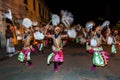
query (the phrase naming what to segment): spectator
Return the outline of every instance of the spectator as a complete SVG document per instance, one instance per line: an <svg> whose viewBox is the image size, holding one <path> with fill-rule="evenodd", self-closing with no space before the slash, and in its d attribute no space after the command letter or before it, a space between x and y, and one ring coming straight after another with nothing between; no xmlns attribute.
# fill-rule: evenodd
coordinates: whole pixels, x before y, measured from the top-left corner
<svg viewBox="0 0 120 80"><path fill-rule="evenodd" d="M8 56L11 57L12 57L15 52L15 48L13 40L13 33L11 29L10 30L10 25L7 25L7 28L5 32L7 33L5 33L6 41L6 51Z"/></svg>

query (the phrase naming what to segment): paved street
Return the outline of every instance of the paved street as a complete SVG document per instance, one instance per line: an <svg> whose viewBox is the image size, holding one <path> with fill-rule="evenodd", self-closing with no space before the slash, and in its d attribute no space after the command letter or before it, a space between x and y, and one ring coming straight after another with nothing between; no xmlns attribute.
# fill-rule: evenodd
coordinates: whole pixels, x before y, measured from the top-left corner
<svg viewBox="0 0 120 80"><path fill-rule="evenodd" d="M71 44L63 48L64 56L64 62L60 67L59 71L58 72L54 72L53 69L53 64L47 65L47 61L46 60L48 55L51 51L51 48L45 48L44 54L40 53L42 52L36 53L32 53L31 56L33 64L33 67L28 67L22 64L17 61L17 55L14 56L10 58L6 57L5 56L5 49L1 49L0 52L0 80L120 80L120 56L119 54L110 57L109 63L106 67L102 68L103 67L97 67L96 71L91 71L90 69L92 65L92 55L89 54L85 52L85 47L82 47L75 44ZM103 48L109 52L110 52L110 47L106 46Z"/></svg>

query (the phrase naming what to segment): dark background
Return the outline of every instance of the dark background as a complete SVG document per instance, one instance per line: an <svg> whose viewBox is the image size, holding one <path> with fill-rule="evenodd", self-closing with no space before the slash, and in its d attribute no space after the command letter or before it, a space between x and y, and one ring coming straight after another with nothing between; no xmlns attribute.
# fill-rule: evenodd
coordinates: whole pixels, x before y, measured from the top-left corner
<svg viewBox="0 0 120 80"><path fill-rule="evenodd" d="M112 1L100 0L44 0L49 9L50 9L51 13L54 13L59 15L61 10L66 10L70 12L74 15L74 23L76 24L80 23L81 24L85 24L87 21L92 20L96 20L94 21L100 24L105 20L110 20L111 24L114 25L120 18L120 11L119 11L120 9L119 2L115 1L117 0Z"/></svg>

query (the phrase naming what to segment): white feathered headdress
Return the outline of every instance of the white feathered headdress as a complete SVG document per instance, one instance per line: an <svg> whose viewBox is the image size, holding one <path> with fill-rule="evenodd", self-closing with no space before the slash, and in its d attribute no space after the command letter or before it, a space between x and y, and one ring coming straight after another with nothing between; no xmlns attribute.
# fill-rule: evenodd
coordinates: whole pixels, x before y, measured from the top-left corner
<svg viewBox="0 0 120 80"><path fill-rule="evenodd" d="M73 27L71 30L70 28L67 32L68 36L71 38L75 38L77 35L77 33Z"/></svg>
<svg viewBox="0 0 120 80"><path fill-rule="evenodd" d="M32 27L32 21L28 18L24 18L22 24L25 28L29 28Z"/></svg>
<svg viewBox="0 0 120 80"><path fill-rule="evenodd" d="M38 24L38 22L37 21L33 21L32 24L33 26L37 26Z"/></svg>
<svg viewBox="0 0 120 80"><path fill-rule="evenodd" d="M89 30L92 29L95 24L94 22L90 21L88 22L87 22L85 27Z"/></svg>
<svg viewBox="0 0 120 80"><path fill-rule="evenodd" d="M102 27L104 27L109 26L110 22L111 21L106 20L106 22L105 20L101 26Z"/></svg>
<svg viewBox="0 0 120 80"><path fill-rule="evenodd" d="M57 26L60 22L60 17L56 14L52 14L52 24L53 26Z"/></svg>
<svg viewBox="0 0 120 80"><path fill-rule="evenodd" d="M37 40L41 40L44 39L45 35L44 37L44 34L38 31L37 30L34 34L34 38Z"/></svg>
<svg viewBox="0 0 120 80"><path fill-rule="evenodd" d="M74 19L72 13L65 10L66 11L62 10L61 11L61 15L62 17L61 22L67 27L68 27L73 23Z"/></svg>

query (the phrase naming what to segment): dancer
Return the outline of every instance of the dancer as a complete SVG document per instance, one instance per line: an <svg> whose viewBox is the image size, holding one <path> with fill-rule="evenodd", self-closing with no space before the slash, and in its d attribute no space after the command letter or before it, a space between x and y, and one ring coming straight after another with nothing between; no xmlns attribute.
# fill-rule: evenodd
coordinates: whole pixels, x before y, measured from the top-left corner
<svg viewBox="0 0 120 80"><path fill-rule="evenodd" d="M33 50L34 52L34 49L31 44L31 40L33 39L33 34L28 31L25 32L29 35L25 37L27 38L24 40L24 45L21 51L18 56L18 60L26 65L27 63L28 66L32 66L32 63L30 55Z"/></svg>
<svg viewBox="0 0 120 80"><path fill-rule="evenodd" d="M68 37L68 35L61 35L61 28L57 26L54 28L54 34L52 35L45 35L45 36L53 39L53 41L52 50L53 50L51 54L50 54L52 58L53 59L49 61L53 61L54 65L54 71L58 71L59 66L63 63L64 59L63 54L62 48L63 49L62 43L62 39L66 37ZM48 60L48 65L50 63ZM49 59L49 56L48 57Z"/></svg>
<svg viewBox="0 0 120 80"><path fill-rule="evenodd" d="M118 31L116 30L114 30L113 33L112 38L113 36L113 40L111 48L111 52L112 54L110 55L114 56L117 52L117 50L116 46L118 45L119 41Z"/></svg>
<svg viewBox="0 0 120 80"><path fill-rule="evenodd" d="M91 50L93 54L93 60L92 58L93 63L93 67L92 65L91 70L96 70L96 67L100 66L103 67L107 65L109 60L109 57L107 52L103 50L102 45L101 47L102 41L102 40L105 41L104 37L102 36L101 31L102 30L101 27L97 27L95 31L92 36L91 41L90 39L90 44L91 48L88 49Z"/></svg>
<svg viewBox="0 0 120 80"><path fill-rule="evenodd" d="M85 29L83 29L83 33L86 40L86 51L88 52L89 45L91 37L92 29L94 25L95 27L95 22L93 21L88 21L86 24Z"/></svg>

